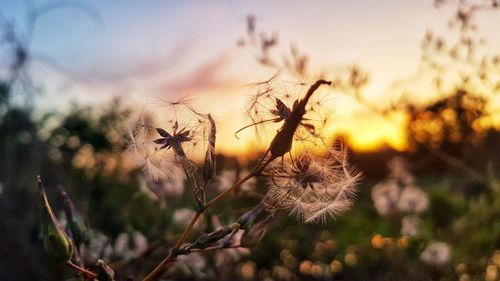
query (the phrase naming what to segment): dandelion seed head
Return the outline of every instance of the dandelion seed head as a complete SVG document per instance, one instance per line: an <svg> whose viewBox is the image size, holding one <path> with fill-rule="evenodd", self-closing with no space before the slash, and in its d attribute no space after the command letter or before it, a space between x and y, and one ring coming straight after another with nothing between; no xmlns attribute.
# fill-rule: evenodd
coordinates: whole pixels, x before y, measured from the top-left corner
<svg viewBox="0 0 500 281"><path fill-rule="evenodd" d="M325 222L327 218L337 216L348 210L356 193L356 185L360 178L360 174L350 167L347 161L346 150L339 150L335 146L322 155L305 152L295 157L287 158L281 163L273 163L267 170L271 187L269 191L274 207L286 210L292 216L307 223L318 223Z"/></svg>
<svg viewBox="0 0 500 281"><path fill-rule="evenodd" d="M205 115L195 110L190 100L184 98L172 102L166 101L160 101L147 105L139 118L133 125L129 133L128 145L130 153L135 156L135 162L150 182L161 182L166 181L174 175L174 169L180 166L189 173L194 173L198 168L196 164L190 159L195 157L204 153L202 145L198 145L206 138L208 127L208 122Z"/></svg>
<svg viewBox="0 0 500 281"><path fill-rule="evenodd" d="M239 130L237 133L244 129L250 128L254 129L258 137L264 136L278 129L288 117L298 102L305 94L312 83L306 83L298 81L292 77L286 77L282 74L262 83L258 83L254 88L255 94L251 95L248 102L245 113L248 125ZM296 131L296 139L311 141L324 136L319 132L325 132L325 137L327 132L323 130L323 126L329 125L325 122L325 117L332 113L330 109L333 105L326 102L328 94L323 91L318 91L318 97L314 97L311 102L306 108L306 112L302 121Z"/></svg>

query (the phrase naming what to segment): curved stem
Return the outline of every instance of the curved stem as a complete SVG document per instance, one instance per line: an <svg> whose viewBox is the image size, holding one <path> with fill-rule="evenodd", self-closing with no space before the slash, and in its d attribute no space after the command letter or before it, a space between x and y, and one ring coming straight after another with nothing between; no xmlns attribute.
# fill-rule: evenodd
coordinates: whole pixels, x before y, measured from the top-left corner
<svg viewBox="0 0 500 281"><path fill-rule="evenodd" d="M275 117L277 118L266 119L268 120L262 120L245 126L241 128L235 132L235 137L239 140L238 133L250 127L255 126L262 124L266 122L278 122L283 119L279 117Z"/></svg>
<svg viewBox="0 0 500 281"><path fill-rule="evenodd" d="M81 273L85 276L86 279L93 280L97 277L97 274L75 264L70 261L67 261L66 264L73 269Z"/></svg>
<svg viewBox="0 0 500 281"><path fill-rule="evenodd" d="M188 226L187 226L179 239L176 244L172 249L168 256L164 259L156 266L154 270L149 273L142 281L149 281L156 280L166 269L167 265L175 260L177 256L176 252L180 247L187 237L188 237L192 230L194 225L204 211L197 211L195 215L192 219Z"/></svg>

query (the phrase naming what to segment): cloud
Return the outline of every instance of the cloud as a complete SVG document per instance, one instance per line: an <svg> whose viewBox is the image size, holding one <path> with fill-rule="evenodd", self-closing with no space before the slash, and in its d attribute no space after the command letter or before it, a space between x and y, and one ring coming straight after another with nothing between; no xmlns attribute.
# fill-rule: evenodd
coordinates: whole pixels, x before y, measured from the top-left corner
<svg viewBox="0 0 500 281"><path fill-rule="evenodd" d="M166 55L151 54L149 57L138 59L110 57L109 61L102 61L97 65L86 71L87 75L88 76L103 82L118 83L133 79L148 79L173 70L184 62L189 59L189 55L193 48L194 43L191 39L187 39L175 45Z"/></svg>
<svg viewBox="0 0 500 281"><path fill-rule="evenodd" d="M221 88L227 89L227 88L236 85L228 77L227 73L223 73L230 62L230 58L228 54L224 52L213 59L199 66L188 74L177 79L168 81L161 84L158 89L162 94L175 95L181 95L190 94L206 90L211 90Z"/></svg>

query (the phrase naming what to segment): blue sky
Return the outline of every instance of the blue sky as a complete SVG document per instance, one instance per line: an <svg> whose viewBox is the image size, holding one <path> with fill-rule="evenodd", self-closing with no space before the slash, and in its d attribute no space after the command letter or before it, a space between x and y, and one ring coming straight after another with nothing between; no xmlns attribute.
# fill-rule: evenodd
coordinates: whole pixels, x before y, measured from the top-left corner
<svg viewBox="0 0 500 281"><path fill-rule="evenodd" d="M366 91L371 100L389 100L395 93L390 87L393 82L415 76L420 60L420 42L427 29L446 33L446 21L453 9L436 10L431 0L408 0L298 1L228 1L153 0L143 1L119 0L95 1L74 1L58 1L85 5L85 10L69 7L53 11L39 18L31 44L34 54L47 57L70 70L77 76L68 78L43 62L35 62L31 69L34 78L43 82L46 92L38 105L45 109L66 104L72 100L87 103L97 103L118 95L131 102L144 104L154 97L169 98L189 94L201 96L200 100L221 120L239 114L249 91L243 85L268 77L271 72L255 63L252 52L237 47L236 42L245 32L245 19L248 14L255 14L259 29L278 32L283 45L293 42L298 45L300 50L310 55L312 66L319 71L327 71L356 63L371 73L371 82ZM44 8L57 2L52 0L1 0L0 8L6 18L19 29L23 28L27 7ZM479 19L490 41L490 47L498 49L500 37L493 26L500 26L500 16L487 15ZM367 142L379 139L387 141L398 136L394 130L379 124L376 131L367 137ZM360 109L350 104L337 110L341 120L350 120L350 114L356 114ZM242 120L232 121L225 134L227 143L234 143L230 133L241 125ZM339 127L348 128L353 126L350 122L340 122ZM208 102L218 98L224 106ZM359 125L374 128L373 124L365 123ZM338 103L346 105L347 101L339 99ZM374 119L367 114L366 119Z"/></svg>

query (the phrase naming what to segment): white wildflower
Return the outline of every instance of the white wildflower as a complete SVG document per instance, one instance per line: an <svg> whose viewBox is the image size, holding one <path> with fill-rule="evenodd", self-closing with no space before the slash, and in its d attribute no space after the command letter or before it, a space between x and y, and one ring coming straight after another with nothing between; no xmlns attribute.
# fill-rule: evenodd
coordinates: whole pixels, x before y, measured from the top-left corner
<svg viewBox="0 0 500 281"><path fill-rule="evenodd" d="M407 161L404 158L397 156L391 159L387 164L390 171L389 177L393 179L397 179L398 180L404 184L413 184L415 180L414 176L413 175L409 170Z"/></svg>
<svg viewBox="0 0 500 281"><path fill-rule="evenodd" d="M139 231L135 231L132 236L133 237L134 251L137 252L141 252L147 248L148 244L146 237L140 232Z"/></svg>
<svg viewBox="0 0 500 281"><path fill-rule="evenodd" d="M406 186L401 192L397 207L400 212L414 213L419 214L428 209L429 203L428 195L423 190L418 187L414 186Z"/></svg>
<svg viewBox="0 0 500 281"><path fill-rule="evenodd" d="M400 194L400 188L395 180L387 180L380 183L375 186L372 190L371 196L375 207L377 211L380 215L387 216L393 215L396 211L399 198Z"/></svg>
<svg viewBox="0 0 500 281"><path fill-rule="evenodd" d="M109 257L109 253L105 254L107 246L111 246L109 244L109 239L107 236L100 232L92 230L90 230L89 233L90 238L89 240L90 242L85 252L87 256L88 259L92 261L96 261L101 258L107 258ZM110 251L111 253L112 251L112 247Z"/></svg>
<svg viewBox="0 0 500 281"><path fill-rule="evenodd" d="M433 242L427 246L423 252L421 253L420 258L423 262L429 265L436 266L441 266L445 265L449 262L451 257L451 253L450 248L448 244L444 242Z"/></svg>
<svg viewBox="0 0 500 281"><path fill-rule="evenodd" d="M119 257L124 257L130 252L130 248L129 243L130 237L128 233L120 233L115 240L114 246L113 249L115 255Z"/></svg>
<svg viewBox="0 0 500 281"><path fill-rule="evenodd" d="M414 176L409 172L405 159L398 157L394 157L388 164L390 171L389 177L385 180L373 187L371 196L374 203L374 206L378 213L383 216L389 216L401 213L414 213L419 214L428 209L429 201L427 193L415 185Z"/></svg>
<svg viewBox="0 0 500 281"><path fill-rule="evenodd" d="M402 218L401 235L413 237L418 235L421 223L421 219L417 216L413 215L409 215Z"/></svg>

